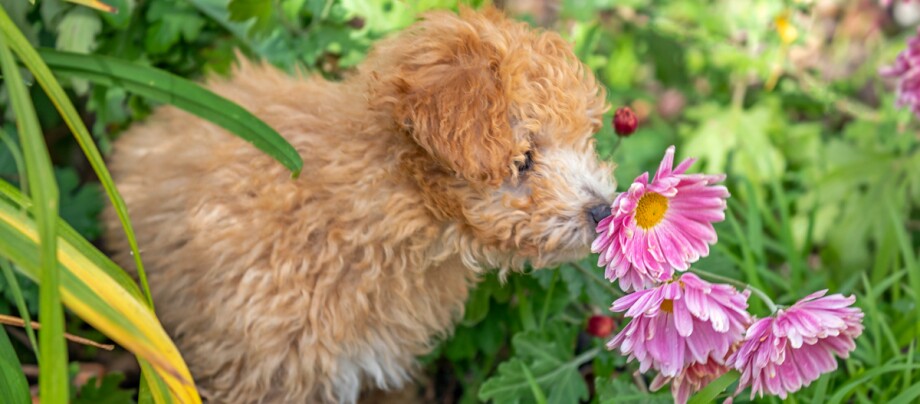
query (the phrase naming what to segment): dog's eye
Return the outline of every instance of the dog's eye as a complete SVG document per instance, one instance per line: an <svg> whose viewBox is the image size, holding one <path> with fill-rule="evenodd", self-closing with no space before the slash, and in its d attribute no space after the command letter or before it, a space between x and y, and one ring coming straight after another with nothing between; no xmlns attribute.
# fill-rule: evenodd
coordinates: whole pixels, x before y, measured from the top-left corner
<svg viewBox="0 0 920 404"><path fill-rule="evenodd" d="M525 160L522 162L517 162L516 165L519 175L529 171L533 168L532 152L528 150L525 154Z"/></svg>

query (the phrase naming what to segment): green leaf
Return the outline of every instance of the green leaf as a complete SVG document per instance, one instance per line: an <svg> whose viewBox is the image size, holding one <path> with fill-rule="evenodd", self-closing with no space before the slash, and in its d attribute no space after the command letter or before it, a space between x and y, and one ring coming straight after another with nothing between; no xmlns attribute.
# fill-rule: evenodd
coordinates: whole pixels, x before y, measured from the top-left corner
<svg viewBox="0 0 920 404"><path fill-rule="evenodd" d="M918 382L913 384L910 388L904 390L897 396L891 399L890 403L899 404L903 404L916 403L919 396L920 398L920 382Z"/></svg>
<svg viewBox="0 0 920 404"><path fill-rule="evenodd" d="M910 369L920 369L920 364L915 365L899 364L890 364L884 366L872 369L865 372L856 377L850 379L850 381L836 390L835 394L828 399L827 403L834 404L842 403L852 392L856 388L861 386L869 380L887 373L895 372Z"/></svg>
<svg viewBox="0 0 920 404"><path fill-rule="evenodd" d="M39 315L44 327L39 336L40 355L39 360L43 370L39 375L40 396L44 402L66 402L68 395L67 362L67 351L63 336L64 323L60 292L58 288L59 276L57 269L57 238L58 190L53 177L51 162L31 99L19 73L19 69L7 45L8 33L11 29L8 18L0 24L7 25L0 36L0 64L14 110L25 162L26 172L32 199L36 202L34 208L40 248L39 264L40 294ZM0 8L0 15L5 16Z"/></svg>
<svg viewBox="0 0 920 404"><path fill-rule="evenodd" d="M129 403L133 402L134 391L129 389L121 389L119 385L125 378L124 374L116 373L108 373L102 379L100 384L96 377L90 378L82 387L78 395L71 403L74 404L116 404Z"/></svg>
<svg viewBox="0 0 920 404"><path fill-rule="evenodd" d="M546 396L537 384L532 374L527 366L522 363L520 367L531 389L534 398L538 404L546 404L547 400Z"/></svg>
<svg viewBox="0 0 920 404"><path fill-rule="evenodd" d="M527 368L541 390L547 393L547 403L577 403L588 398L588 388L577 368L597 355L598 350L590 350L577 357L573 357L574 338L577 330L573 328L566 330L558 328L553 328L542 333L531 331L516 334L512 342L516 354L511 359L499 365L497 373L483 384L479 391L479 400L492 400L497 403L518 403L522 397L530 397L533 393L527 374L521 370L523 366Z"/></svg>
<svg viewBox="0 0 920 404"><path fill-rule="evenodd" d="M17 280L17 274L13 272L12 265L8 260L0 257L0 269L3 273L3 282L0 282L3 286L7 299L15 302L20 316L24 321L24 327L33 350L38 354L38 344L32 324L32 312L26 302L20 284L20 279L26 279L20 275ZM25 280L31 288L30 293L33 308L38 306L36 300L38 295L35 284L31 281Z"/></svg>
<svg viewBox="0 0 920 404"><path fill-rule="evenodd" d="M272 1L258 0L231 0L228 6L231 21L244 22L252 19L253 23L249 30L249 34L255 36L266 33L271 30L274 26L272 17L273 5Z"/></svg>
<svg viewBox="0 0 920 404"><path fill-rule="evenodd" d="M81 185L76 172L71 166L64 169L54 169L60 190L60 216L68 223L81 235L90 240L96 239L101 233L98 217L103 208L102 192L97 183L86 183Z"/></svg>
<svg viewBox="0 0 920 404"><path fill-rule="evenodd" d="M85 54L91 52L96 46L96 36L101 31L102 25L101 21L97 13L85 7L75 7L64 15L57 27L57 35L55 47L58 50Z"/></svg>
<svg viewBox="0 0 920 404"><path fill-rule="evenodd" d="M626 404L630 403L641 404L663 404L672 403L673 400L668 392L649 393L640 391L638 387L632 382L619 379L598 377L595 380L596 395L598 399L598 403L605 404ZM627 378L629 376L622 376Z"/></svg>
<svg viewBox="0 0 920 404"><path fill-rule="evenodd" d="M145 37L145 49L152 54L157 54L166 52L181 39L190 42L196 39L206 22L193 8L184 3L160 0L151 3L146 15L147 21L151 23Z"/></svg>
<svg viewBox="0 0 920 404"><path fill-rule="evenodd" d="M172 396L185 402L195 403L200 401L190 374L178 350L163 329L153 312L127 274L62 221L58 220L57 254L60 259L56 269L61 278L59 285L63 301L75 314L124 347L137 355L142 368L142 376L155 387L151 392L162 402ZM31 203L5 182L0 181L0 248L0 256L8 257L23 274L34 280L39 280L40 246L34 221L20 210L24 206L33 211ZM43 345L41 353L45 354L46 349ZM65 374L64 387L68 383Z"/></svg>
<svg viewBox="0 0 920 404"><path fill-rule="evenodd" d="M714 402L716 397L725 390L733 383L739 379L740 375L737 371L731 371L711 382L690 398L687 404L701 404Z"/></svg>
<svg viewBox="0 0 920 404"><path fill-rule="evenodd" d="M40 54L47 64L59 73L84 78L99 84L122 87L129 91L159 101L169 103L221 126L250 143L283 164L292 171L294 176L298 175L303 163L298 153L279 133L238 105L198 85L162 70L139 65L114 58L95 55L90 56L59 52L42 49Z"/></svg>
<svg viewBox="0 0 920 404"><path fill-rule="evenodd" d="M13 404L27 404L32 402L28 383L21 369L20 362L4 328L0 326L0 397L3 397L4 401Z"/></svg>
<svg viewBox="0 0 920 404"><path fill-rule="evenodd" d="M470 295L469 299L466 304L463 321L463 325L471 326L483 320L489 312L490 304L491 288L484 282L474 289Z"/></svg>
<svg viewBox="0 0 920 404"><path fill-rule="evenodd" d="M58 50L86 54L91 52L96 46L96 35L101 31L102 23L97 13L85 7L75 7L68 12L57 26L57 36L55 48ZM87 81L75 78L72 82L72 86L75 92L80 95L85 95L90 88Z"/></svg>
<svg viewBox="0 0 920 404"><path fill-rule="evenodd" d="M110 12L102 13L102 18L111 26L118 29L123 29L127 27L134 12L136 0L106 0L107 3L116 8L116 12Z"/></svg>

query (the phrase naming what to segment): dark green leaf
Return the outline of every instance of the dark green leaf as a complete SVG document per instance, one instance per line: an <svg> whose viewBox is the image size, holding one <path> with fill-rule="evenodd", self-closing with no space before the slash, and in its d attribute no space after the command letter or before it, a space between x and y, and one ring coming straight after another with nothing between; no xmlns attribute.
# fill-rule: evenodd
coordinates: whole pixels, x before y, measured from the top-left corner
<svg viewBox="0 0 920 404"><path fill-rule="evenodd" d="M249 31L250 35L259 35L268 32L274 25L272 20L273 2L262 0L231 0L228 7L230 14L230 20L240 22L248 21L252 19L253 23Z"/></svg>
<svg viewBox="0 0 920 404"><path fill-rule="evenodd" d="M167 102L219 125L247 141L276 159L298 175L303 163L301 158L295 149L273 129L240 106L189 81L160 70L127 62L114 58L95 55L90 56L44 50L39 52L47 64L57 72L82 78L108 86L120 86L131 92L163 102Z"/></svg>
<svg viewBox="0 0 920 404"><path fill-rule="evenodd" d="M60 216L85 238L92 240L100 236L101 228L97 217L103 208L102 192L97 183L86 183L81 185L74 169L69 167L65 169L56 169L55 174L60 188Z"/></svg>
<svg viewBox="0 0 920 404"><path fill-rule="evenodd" d="M701 404L714 402L716 397L724 391L738 379L741 375L736 371L731 371L711 382L690 398L688 404Z"/></svg>
<svg viewBox="0 0 920 404"><path fill-rule="evenodd" d="M13 404L27 404L32 402L28 384L22 371L20 363L4 328L0 325L0 397L3 397L3 401Z"/></svg>

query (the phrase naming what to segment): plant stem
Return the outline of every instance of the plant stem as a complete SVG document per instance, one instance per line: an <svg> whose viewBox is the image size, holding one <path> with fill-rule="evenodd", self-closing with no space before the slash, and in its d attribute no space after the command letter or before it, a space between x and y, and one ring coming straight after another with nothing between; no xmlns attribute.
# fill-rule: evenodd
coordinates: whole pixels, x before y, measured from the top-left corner
<svg viewBox="0 0 920 404"><path fill-rule="evenodd" d="M758 296L758 298L766 304L771 315L775 313L778 309L777 305L769 297L765 292L760 289L740 281L695 268L691 268L690 271L694 273L711 279L729 283L737 287L749 290L754 294Z"/></svg>
<svg viewBox="0 0 920 404"><path fill-rule="evenodd" d="M553 271L553 277L550 284L547 294L546 294L543 306L539 323L539 328L543 329L546 319L548 315L548 311L555 287L558 281L559 275L559 271Z"/></svg>
<svg viewBox="0 0 920 404"><path fill-rule="evenodd" d="M620 145L621 145L623 138L623 137L618 135L617 137L616 135L616 140L613 146L611 151L611 155L616 152Z"/></svg>
<svg viewBox="0 0 920 404"><path fill-rule="evenodd" d="M573 359L574 367L577 368L591 360L595 358L601 351L600 347L596 347L584 352L577 357Z"/></svg>

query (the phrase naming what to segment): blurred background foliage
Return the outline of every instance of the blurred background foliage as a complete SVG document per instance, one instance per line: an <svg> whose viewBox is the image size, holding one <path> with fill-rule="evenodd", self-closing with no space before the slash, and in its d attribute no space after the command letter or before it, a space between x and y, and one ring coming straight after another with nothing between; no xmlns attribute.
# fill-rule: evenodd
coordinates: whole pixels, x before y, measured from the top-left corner
<svg viewBox="0 0 920 404"><path fill-rule="evenodd" d="M630 105L640 118L639 131L621 142L608 125L596 136L599 154L619 164L615 174L621 189L644 170L654 169L667 146L676 143L679 157L697 156L696 171L727 172L731 198L727 220L717 226L721 240L697 267L744 281L770 292L780 304L789 304L811 291L822 289L857 295L868 326L850 360L789 399L795 402L910 402L920 395L920 371L909 369L919 361L916 346L920 332L920 138L916 116L894 106L893 83L878 78L878 68L892 62L920 21L920 1L895 2L888 6L872 0L723 0L701 1L632 0L495 0L508 13L535 26L556 31L574 44L576 54L606 85L611 106ZM236 52L292 71L301 69L336 80L358 64L374 41L413 22L426 10L458 7L457 0L205 0L107 1L119 10L112 15L58 0L0 0L0 4L34 45L75 52L108 55L159 68L193 79L229 74ZM504 285L490 274L471 296L463 321L454 334L423 360L419 391L426 400L441 402L670 402L668 392L648 392L648 377L634 375L637 366L602 346L621 320L606 310L620 292L604 280L593 256L553 271L539 271L510 277ZM30 87L50 151L60 189L61 216L88 240L98 239L103 194L86 161L43 91ZM72 97L103 151L130 123L144 119L156 105L125 90L66 79ZM137 368L131 356L71 345L76 401L129 402L137 385ZM0 93L0 178L17 183L16 135L5 87ZM10 328L16 350L24 363L35 363L24 332ZM69 314L66 331L101 341L103 337ZM0 312L16 314L15 303L4 281L0 280ZM26 303L37 314L37 288L22 278ZM759 301L751 300L755 315L768 315ZM105 380L100 384L86 382L90 376ZM478 8L483 1L460 2Z"/></svg>

